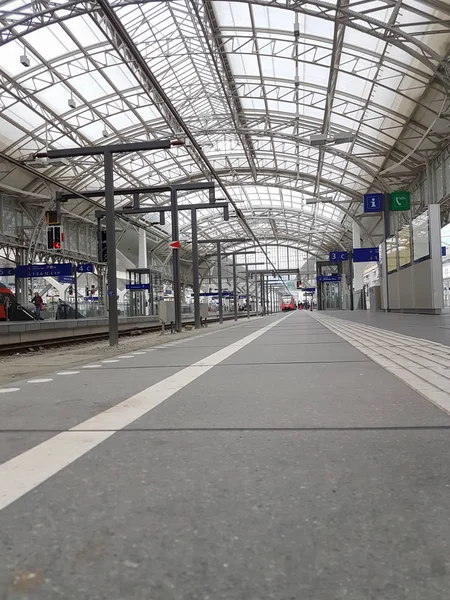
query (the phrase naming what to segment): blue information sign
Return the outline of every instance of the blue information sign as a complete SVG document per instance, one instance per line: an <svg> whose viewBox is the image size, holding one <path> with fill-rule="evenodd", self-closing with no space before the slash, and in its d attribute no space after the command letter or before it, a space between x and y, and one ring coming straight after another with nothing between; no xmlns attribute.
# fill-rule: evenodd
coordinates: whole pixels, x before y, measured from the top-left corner
<svg viewBox="0 0 450 600"><path fill-rule="evenodd" d="M307 288L302 288L302 291L306 293L313 293L317 290L316 289L315 287L311 287Z"/></svg>
<svg viewBox="0 0 450 600"><path fill-rule="evenodd" d="M446 246L442 246L442 257L446 257L447 253L447 248ZM0 276L1 274L1 269L0 271Z"/></svg>
<svg viewBox="0 0 450 600"><path fill-rule="evenodd" d="M382 212L383 208L383 201L384 193L375 193L371 194L364 194L364 213L375 213Z"/></svg>
<svg viewBox="0 0 450 600"><path fill-rule="evenodd" d="M355 248L353 251L353 262L379 262L379 250L376 246L372 248Z"/></svg>
<svg viewBox="0 0 450 600"><path fill-rule="evenodd" d="M126 284L126 289L134 291L143 290L150 290L150 284L148 283L135 283L131 284Z"/></svg>
<svg viewBox="0 0 450 600"><path fill-rule="evenodd" d="M28 265L19 265L16 270L16 276L19 278L27 278L31 277L35 278L44 277L57 277L65 275L67 276L71 276L73 271L72 263L60 263L58 264Z"/></svg>
<svg viewBox="0 0 450 600"><path fill-rule="evenodd" d="M317 282L322 282L320 283L327 282L337 282L341 281L341 276L339 275L321 275L317 276Z"/></svg>
<svg viewBox="0 0 450 600"><path fill-rule="evenodd" d="M348 253L343 251L337 251L333 252L329 252L329 261L332 262L338 262L347 261L348 259Z"/></svg>
<svg viewBox="0 0 450 600"><path fill-rule="evenodd" d="M83 263L78 265L77 266L77 272L80 273L93 273L94 266L93 263Z"/></svg>
<svg viewBox="0 0 450 600"><path fill-rule="evenodd" d="M16 271L14 268L11 268L7 267L5 268L0 268L0 276L14 276Z"/></svg>
<svg viewBox="0 0 450 600"><path fill-rule="evenodd" d="M74 284L75 282L75 277L74 277L71 275L61 275L63 276L58 276L58 280L60 283L69 284Z"/></svg>

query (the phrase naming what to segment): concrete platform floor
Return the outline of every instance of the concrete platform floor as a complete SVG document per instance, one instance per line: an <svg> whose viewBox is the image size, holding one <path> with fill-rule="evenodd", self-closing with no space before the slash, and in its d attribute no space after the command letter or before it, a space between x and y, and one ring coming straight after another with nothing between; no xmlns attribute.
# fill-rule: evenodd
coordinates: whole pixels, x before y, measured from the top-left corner
<svg viewBox="0 0 450 600"><path fill-rule="evenodd" d="M450 313L447 309L443 314L439 315L410 314L374 312L358 310L354 311L344 310L346 311L324 311L320 313L323 314L333 316L354 322L384 329L405 335L422 338L450 346Z"/></svg>
<svg viewBox="0 0 450 600"><path fill-rule="evenodd" d="M401 347L402 338L380 339L370 331L350 330L346 320L298 311L287 315L276 315L106 359L29 380L17 381L0 388L0 599L185 600L448 600L450 585L450 467L449 462L450 416L438 407L443 383L448 375L448 346L432 345L433 364L425 389L412 380L405 384L402 360L390 372L387 353L378 364L374 348ZM413 359L418 366L430 349L417 339Z"/></svg>

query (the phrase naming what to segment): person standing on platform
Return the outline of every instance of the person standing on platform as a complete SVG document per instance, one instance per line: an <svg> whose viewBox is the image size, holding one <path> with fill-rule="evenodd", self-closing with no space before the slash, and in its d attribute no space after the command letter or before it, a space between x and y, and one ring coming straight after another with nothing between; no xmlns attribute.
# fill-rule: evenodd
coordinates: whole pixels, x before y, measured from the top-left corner
<svg viewBox="0 0 450 600"><path fill-rule="evenodd" d="M40 320L40 315L43 301L41 296L40 296L38 292L35 292L35 294L31 301L35 306L35 316L37 320Z"/></svg>
<svg viewBox="0 0 450 600"><path fill-rule="evenodd" d="M5 313L6 321L10 321L11 319L11 317L10 312L12 304L11 300L8 294L5 294L4 299L4 309Z"/></svg>

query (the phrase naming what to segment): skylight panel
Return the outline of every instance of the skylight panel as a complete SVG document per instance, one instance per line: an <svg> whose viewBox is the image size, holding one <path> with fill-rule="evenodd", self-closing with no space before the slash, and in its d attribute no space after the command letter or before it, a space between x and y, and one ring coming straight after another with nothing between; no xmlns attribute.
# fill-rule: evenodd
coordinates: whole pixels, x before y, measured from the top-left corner
<svg viewBox="0 0 450 600"><path fill-rule="evenodd" d="M136 87L138 83L137 79L133 76L130 70L120 65L112 65L114 66L107 67L101 70L102 74L103 73L109 78L116 88L122 91L132 88Z"/></svg>
<svg viewBox="0 0 450 600"><path fill-rule="evenodd" d="M100 43L106 43L107 40L101 31L96 27L91 19L85 16L81 16L70 19L69 23L69 27L72 34L84 48Z"/></svg>
<svg viewBox="0 0 450 600"><path fill-rule="evenodd" d="M25 133L8 121L0 117L0 145L2 149L3 149L22 138Z"/></svg>
<svg viewBox="0 0 450 600"><path fill-rule="evenodd" d="M217 17L218 22L220 26L247 27L251 26L249 11L247 5L243 3L238 3L216 2L213 7Z"/></svg>
<svg viewBox="0 0 450 600"><path fill-rule="evenodd" d="M56 24L39 29L27 35L25 40L46 60L50 60L64 55L77 50L78 48L68 35L67 35L59 24Z"/></svg>
<svg viewBox="0 0 450 600"><path fill-rule="evenodd" d="M97 72L97 74L91 73L93 74L84 74L76 77L71 80L72 84L81 95L89 101L95 100L113 94L114 90Z"/></svg>

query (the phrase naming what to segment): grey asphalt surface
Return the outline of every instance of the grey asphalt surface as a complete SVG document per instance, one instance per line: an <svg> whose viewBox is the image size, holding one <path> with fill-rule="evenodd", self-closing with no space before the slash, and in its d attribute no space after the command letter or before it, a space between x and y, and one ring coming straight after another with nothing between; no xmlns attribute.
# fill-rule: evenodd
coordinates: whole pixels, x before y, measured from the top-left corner
<svg viewBox="0 0 450 600"><path fill-rule="evenodd" d="M448 459L450 417L317 322L298 311L69 466L0 512L0 599L187 600L448 600L450 585L450 468ZM39 442L39 435L50 436L90 417L196 361L201 360L280 317L274 316L165 348L72 376L54 376L54 381L42 384L14 383L22 391L0 396L1 462ZM22 436L20 441L10 444L13 435Z"/></svg>

